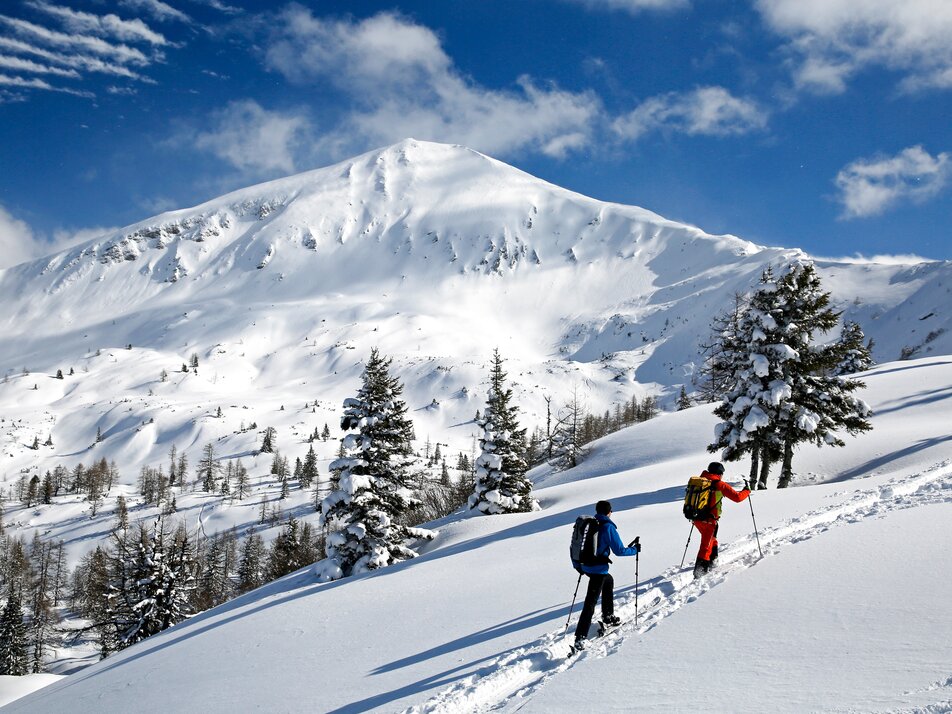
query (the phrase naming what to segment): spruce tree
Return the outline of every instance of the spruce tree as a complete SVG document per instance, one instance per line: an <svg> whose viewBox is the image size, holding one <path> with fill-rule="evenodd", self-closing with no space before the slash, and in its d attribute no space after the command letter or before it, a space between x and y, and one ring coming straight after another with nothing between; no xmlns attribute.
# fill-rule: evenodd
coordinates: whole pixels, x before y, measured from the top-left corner
<svg viewBox="0 0 952 714"><path fill-rule="evenodd" d="M792 460L796 446L801 443L812 443L818 446L845 446L836 432L841 429L852 435L872 429L867 417L872 413L869 407L851 393L865 386L862 382L834 375L846 347L841 343L815 345L815 338L834 329L840 316L830 306L830 293L822 291L820 279L811 263L800 263L794 265L778 282L778 299L783 308L780 319L787 347L796 353L796 358L786 362L785 380L790 386L791 396L781 406L778 429L783 442L783 456L778 488L789 486L793 475ZM860 329L858 337L861 347L863 336Z"/></svg>
<svg viewBox="0 0 952 714"><path fill-rule="evenodd" d="M480 440L480 453L475 463L475 482L473 492L469 499L469 507L487 514L522 512L538 510L538 504L531 496L532 483L525 475L528 469L526 461L526 430L519 427L518 418L518 409L512 402L512 390L505 386L506 374L503 370L503 361L497 348L493 355L486 409L478 423L482 429Z"/></svg>
<svg viewBox="0 0 952 714"><path fill-rule="evenodd" d="M247 592L260 586L266 582L265 565L265 549L264 542L261 536L256 534L251 534L245 539L241 549L241 554L238 569L238 580L237 587L239 593Z"/></svg>
<svg viewBox="0 0 952 714"><path fill-rule="evenodd" d="M239 459L235 467L235 495L238 500L242 500L249 492L249 478L248 471Z"/></svg>
<svg viewBox="0 0 952 714"><path fill-rule="evenodd" d="M776 430L778 411L781 401L789 397L789 387L784 381L784 363L793 356L785 348L777 319L781 310L776 300L777 284L772 267L762 273L758 286L740 311L731 330L725 331L718 349L720 369L727 374L727 391L714 413L722 420L715 430L715 440L708 448L710 452L721 451L721 459L734 462L747 454L751 456L750 483L765 489L771 465L780 458L782 446Z"/></svg>
<svg viewBox="0 0 952 714"><path fill-rule="evenodd" d="M218 475L221 471L222 467L215 457L214 445L210 442L203 447L202 457L197 467L197 474L202 483L202 489L207 492L214 492Z"/></svg>
<svg viewBox="0 0 952 714"><path fill-rule="evenodd" d="M406 406L400 398L403 388L398 379L389 375L391 360L383 358L375 347L371 352L362 376L362 385L356 397L345 400L341 428L345 432L354 431L342 440L341 449L345 455L331 464L332 473L338 471L337 484L321 505L321 525L326 525L330 532L327 539L328 568L324 570L327 578L373 570L418 555L408 544L413 540L434 538L433 532L400 524L400 516L420 502L412 495L411 482L417 465L412 448L412 424L406 414Z"/></svg>
<svg viewBox="0 0 952 714"><path fill-rule="evenodd" d="M792 459L797 444L806 442L818 445L844 445L836 432L841 429L853 434L870 429L868 406L851 394L863 384L833 374L842 348L837 344L820 346L816 339L836 326L839 316L830 306L829 294L822 291L819 277L811 263L795 263L777 280L768 269L742 312L734 341L723 344L724 352L729 358L732 387L714 413L722 419L710 451L721 450L723 460L736 460L746 453L751 453L751 481L765 489L770 465L779 460L783 461L778 487L788 486L792 478Z"/></svg>
<svg viewBox="0 0 952 714"><path fill-rule="evenodd" d="M318 478L318 470L316 454L311 444L302 464L299 479L300 485L304 488L309 488L314 481Z"/></svg>
<svg viewBox="0 0 952 714"><path fill-rule="evenodd" d="M692 406L691 400L688 396L685 388L682 384L679 394L676 405L678 411L686 410Z"/></svg>
<svg viewBox="0 0 952 714"><path fill-rule="evenodd" d="M274 453L274 441L276 434L276 430L272 427L267 427L264 431L263 440L259 452L264 453Z"/></svg>
<svg viewBox="0 0 952 714"><path fill-rule="evenodd" d="M847 375L868 370L874 363L871 355L872 341L867 342L861 326L853 321L846 321L843 325L840 337L836 344L837 353L835 366L831 370L833 375Z"/></svg>
<svg viewBox="0 0 952 714"><path fill-rule="evenodd" d="M161 516L150 529L140 525L139 532L132 538L116 538L114 578L110 585L110 604L108 616L115 633L116 647L122 649L170 627L186 618L191 610L189 602L193 579L193 562L190 543L183 529L173 538L164 527Z"/></svg>
<svg viewBox="0 0 952 714"><path fill-rule="evenodd" d="M12 582L8 588L7 601L0 616L0 675L7 675L20 676L27 674L26 628L19 593Z"/></svg>

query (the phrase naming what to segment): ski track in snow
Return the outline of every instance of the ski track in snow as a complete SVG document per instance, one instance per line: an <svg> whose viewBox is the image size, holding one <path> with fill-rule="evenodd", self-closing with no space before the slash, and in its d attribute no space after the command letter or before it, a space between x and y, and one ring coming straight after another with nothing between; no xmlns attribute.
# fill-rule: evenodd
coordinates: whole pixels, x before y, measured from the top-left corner
<svg viewBox="0 0 952 714"><path fill-rule="evenodd" d="M516 711L552 677L568 669L581 659L606 657L618 651L627 637L647 633L683 606L692 602L733 574L751 567L760 560L755 535L751 534L721 547L718 569L695 582L691 569L670 568L639 592L638 624L635 626L635 593L617 599L615 612L627 622L602 638L590 640L586 649L576 657L568 657L572 635L562 628L504 654L476 670L473 674L422 703L406 709L403 714L462 712ZM952 502L952 464L945 462L919 474L890 481L876 488L858 492L837 505L817 509L759 533L765 558L774 555L785 546L812 538L836 526L878 517L893 511L936 503ZM952 711L952 701L943 701L920 708L897 710L905 714L913 714ZM948 689L952 684L952 679L935 684L936 691Z"/></svg>

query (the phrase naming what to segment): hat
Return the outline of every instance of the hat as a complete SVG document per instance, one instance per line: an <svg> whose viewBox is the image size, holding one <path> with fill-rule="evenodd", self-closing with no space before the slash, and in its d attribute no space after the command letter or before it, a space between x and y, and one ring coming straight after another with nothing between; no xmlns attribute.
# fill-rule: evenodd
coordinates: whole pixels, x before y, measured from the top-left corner
<svg viewBox="0 0 952 714"><path fill-rule="evenodd" d="M708 473L718 475L722 475L725 473L725 469L722 463L718 462L711 462L706 469Z"/></svg>
<svg viewBox="0 0 952 714"><path fill-rule="evenodd" d="M606 516L612 512L612 508L610 502L602 500L602 501L597 502L595 509L597 514Z"/></svg>

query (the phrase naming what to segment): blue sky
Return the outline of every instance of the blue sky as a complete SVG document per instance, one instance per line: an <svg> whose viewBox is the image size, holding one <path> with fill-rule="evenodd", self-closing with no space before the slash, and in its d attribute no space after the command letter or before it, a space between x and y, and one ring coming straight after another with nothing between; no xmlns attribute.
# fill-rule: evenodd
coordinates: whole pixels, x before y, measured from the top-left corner
<svg viewBox="0 0 952 714"><path fill-rule="evenodd" d="M237 187L320 166L408 137L469 145L555 183L596 198L638 205L715 233L729 232L763 244L799 247L822 256L905 254L952 260L952 122L952 3L929 0L562 0L253 3L243 0L4 0L0 16L0 266L168 209L190 206Z"/></svg>

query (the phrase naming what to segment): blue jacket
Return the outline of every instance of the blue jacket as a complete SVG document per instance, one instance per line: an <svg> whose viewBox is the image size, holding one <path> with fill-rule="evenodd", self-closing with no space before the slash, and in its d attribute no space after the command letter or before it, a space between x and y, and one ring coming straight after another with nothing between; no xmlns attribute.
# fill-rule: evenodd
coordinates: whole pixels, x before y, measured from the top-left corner
<svg viewBox="0 0 952 714"><path fill-rule="evenodd" d="M616 526L607 515L595 514L599 524L599 528L596 538L596 556L608 556L610 552L617 556L634 556L639 552L637 548L629 548L624 545L618 533ZM598 565L580 565L582 571L587 574L605 574L609 572L609 567L607 563Z"/></svg>

